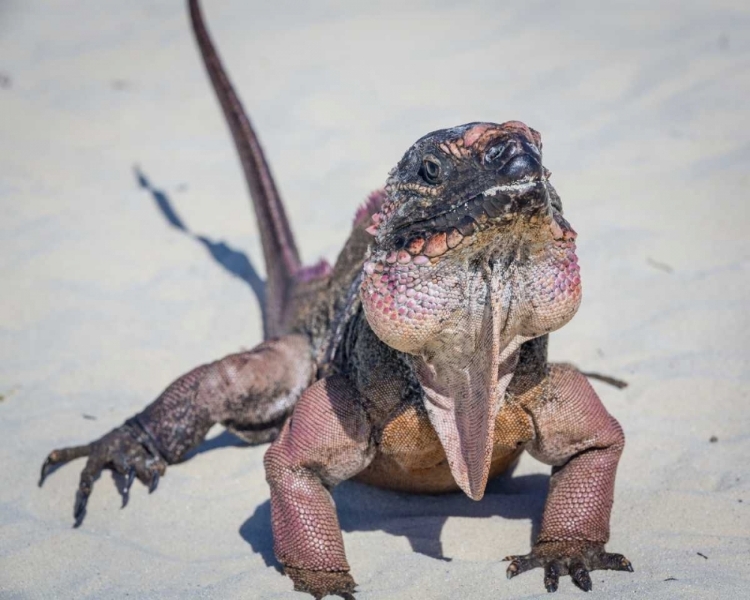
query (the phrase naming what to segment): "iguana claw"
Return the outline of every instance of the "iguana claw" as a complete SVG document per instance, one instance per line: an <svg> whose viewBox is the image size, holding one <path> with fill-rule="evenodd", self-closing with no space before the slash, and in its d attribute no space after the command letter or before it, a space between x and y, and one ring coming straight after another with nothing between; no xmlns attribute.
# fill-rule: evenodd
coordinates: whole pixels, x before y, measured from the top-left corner
<svg viewBox="0 0 750 600"><path fill-rule="evenodd" d="M127 505L131 486L136 477L149 487L150 492L155 489L160 475L166 470L166 463L145 440L145 433L135 425L129 422L88 445L53 450L44 461L41 470L39 486L43 484L46 477L53 469L79 457L89 457L82 472L74 506L74 527L80 527L86 514L87 501L92 491L94 482L104 468L111 468L125 478L121 491L123 508Z"/></svg>
<svg viewBox="0 0 750 600"><path fill-rule="evenodd" d="M129 499L129 492L136 475L135 468L131 466L128 471L127 475L127 479L124 485L122 491L122 503L121 508L125 508L127 506Z"/></svg>
<svg viewBox="0 0 750 600"><path fill-rule="evenodd" d="M559 576L570 575L575 585L585 592L593 590L589 571L598 570L617 570L633 572L632 563L622 555L605 552L603 544L583 541L561 541L537 543L529 554L508 556L503 560L511 561L506 572L508 580L526 571L539 567L544 567L544 586L549 593L558 590Z"/></svg>

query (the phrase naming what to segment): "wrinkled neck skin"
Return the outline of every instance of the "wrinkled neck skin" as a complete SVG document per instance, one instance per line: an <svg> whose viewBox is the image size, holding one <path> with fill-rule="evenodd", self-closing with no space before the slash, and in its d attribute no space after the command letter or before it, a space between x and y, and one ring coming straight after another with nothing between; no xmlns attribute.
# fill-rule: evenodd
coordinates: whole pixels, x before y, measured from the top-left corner
<svg viewBox="0 0 750 600"><path fill-rule="evenodd" d="M429 418L443 445L455 481L471 499L481 500L486 486L493 449L495 420L518 362L521 343L561 327L573 317L580 303L580 280L575 248L575 234L557 209L545 201L535 209L510 213L462 239L443 233L436 243L429 235L424 244L413 245L414 254L390 251L376 243L364 267L365 275L361 289L364 310L370 326L384 343L413 356L414 369L424 390ZM437 256L424 256L437 244L442 244L446 251ZM546 186L542 194L549 199Z"/></svg>
<svg viewBox="0 0 750 600"><path fill-rule="evenodd" d="M494 261L488 260L479 264L481 271L471 270L469 274L470 285L464 300L468 303L468 310L458 312L456 324L442 331L428 354L423 352L415 356L414 363L417 376L425 392L426 407L430 420L444 447L454 478L469 497L478 500L483 496L491 461L495 420L507 387L518 363L518 350L527 337L507 326L514 318L512 281L503 281L503 274Z"/></svg>

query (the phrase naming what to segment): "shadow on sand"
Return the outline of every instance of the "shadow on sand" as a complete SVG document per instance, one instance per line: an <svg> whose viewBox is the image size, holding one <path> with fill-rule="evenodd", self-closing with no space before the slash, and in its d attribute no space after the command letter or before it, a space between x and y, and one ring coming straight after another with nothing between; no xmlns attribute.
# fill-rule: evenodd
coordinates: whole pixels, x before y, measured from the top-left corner
<svg viewBox="0 0 750 600"><path fill-rule="evenodd" d="M376 488L353 481L347 481L338 486L333 493L342 530L347 532L380 530L393 535L406 537L414 551L439 560L450 561L443 553L441 538L442 528L449 517L487 518L497 516L509 519L528 519L532 522L531 541L535 539L539 530L549 479L547 475L535 474L516 477L505 475L489 482L485 497L479 502L472 501L461 492L434 496L398 493ZM267 565L282 570L274 555L269 501L265 501L241 527L239 533L263 559ZM508 548L508 553L525 550Z"/></svg>
<svg viewBox="0 0 750 600"><path fill-rule="evenodd" d="M207 237L193 233L180 218L166 193L154 187L141 169L135 165L134 172L139 186L150 193L160 213L169 225L200 243L206 248L213 260L231 275L240 279L250 287L258 300L262 311L264 311L265 283L259 276L256 270L246 254L233 248L222 241L214 241Z"/></svg>

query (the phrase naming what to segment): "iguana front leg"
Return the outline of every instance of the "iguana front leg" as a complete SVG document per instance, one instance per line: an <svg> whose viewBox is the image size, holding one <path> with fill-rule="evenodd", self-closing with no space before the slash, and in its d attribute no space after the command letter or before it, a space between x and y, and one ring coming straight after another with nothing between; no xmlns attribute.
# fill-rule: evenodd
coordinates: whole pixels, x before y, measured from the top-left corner
<svg viewBox="0 0 750 600"><path fill-rule="evenodd" d="M83 456L89 457L81 475L74 510L75 525L80 525L85 515L86 505L96 479L104 468L112 468L127 478L123 499L136 476L153 491L167 466L183 459L187 452L202 442L212 425L219 422L249 442L266 442L274 438L302 392L309 384L313 375L313 361L309 342L305 336L290 335L262 343L251 351L230 355L218 361L198 367L173 382L152 404L117 428L88 445L54 450L49 454L42 467L40 485L53 467Z"/></svg>
<svg viewBox="0 0 750 600"><path fill-rule="evenodd" d="M624 445L624 435L618 422L608 413L584 376L572 367L552 364L544 391L526 408L531 414L537 436L529 448L530 453L543 462L554 466L540 534L530 554L522 556L511 556L506 559L511 561L507 571L509 578L536 567L543 567L545 571L545 587L550 592L557 591L559 576L569 574L576 585L585 591L593 589L589 572L596 569L633 570L629 561L623 555L606 553L603 547L609 538L609 522L613 499L616 468Z"/></svg>
<svg viewBox="0 0 750 600"><path fill-rule="evenodd" d="M271 511L275 554L294 583L296 590L308 592L317 599L331 594L351 599L356 584L349 573L350 568L345 555L342 536L330 490L335 485L363 470L373 458L372 428L359 396L347 378L334 376L317 382L303 394L293 414L265 455L266 476L271 490Z"/></svg>

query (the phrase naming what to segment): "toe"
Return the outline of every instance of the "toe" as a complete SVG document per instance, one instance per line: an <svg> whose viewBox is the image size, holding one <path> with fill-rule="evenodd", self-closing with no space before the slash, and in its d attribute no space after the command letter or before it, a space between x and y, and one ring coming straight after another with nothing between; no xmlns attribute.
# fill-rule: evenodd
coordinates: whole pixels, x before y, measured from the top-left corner
<svg viewBox="0 0 750 600"><path fill-rule="evenodd" d="M570 574L576 586L586 592L591 591L592 587L591 579L588 570L580 563L570 565Z"/></svg>
<svg viewBox="0 0 750 600"><path fill-rule="evenodd" d="M620 554L606 554L604 558L602 566L599 568L614 570L633 572L633 567L629 560Z"/></svg>
<svg viewBox="0 0 750 600"><path fill-rule="evenodd" d="M530 554L522 556L510 556L505 559L511 561L506 571L507 578L510 579L521 573L535 568L541 566L541 561L533 554Z"/></svg>
<svg viewBox="0 0 750 600"><path fill-rule="evenodd" d="M553 592L557 591L559 583L559 576L560 574L558 565L555 561L545 566L545 571L544 584L547 592Z"/></svg>

